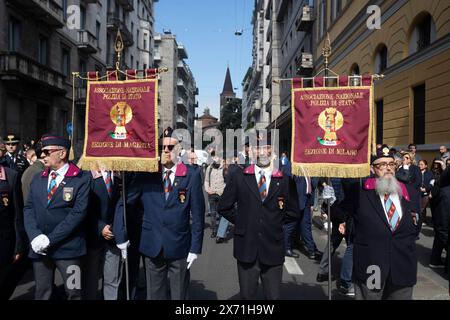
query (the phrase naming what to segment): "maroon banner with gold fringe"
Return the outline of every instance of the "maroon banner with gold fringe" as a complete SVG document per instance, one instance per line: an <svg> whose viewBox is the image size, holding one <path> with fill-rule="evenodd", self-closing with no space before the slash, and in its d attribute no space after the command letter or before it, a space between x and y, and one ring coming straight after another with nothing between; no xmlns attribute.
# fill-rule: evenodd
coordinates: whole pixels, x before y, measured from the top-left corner
<svg viewBox="0 0 450 320"><path fill-rule="evenodd" d="M146 79L137 79L135 70L127 70L126 74L127 80L123 81L117 81L117 72L108 72L106 81L97 81L98 75L90 74L87 90L85 140L83 155L79 163L83 169L97 169L101 166L110 170L158 172L158 112L157 107L158 81L156 77L149 77L150 72L145 71Z"/></svg>
<svg viewBox="0 0 450 320"><path fill-rule="evenodd" d="M366 76L350 79L346 76L335 78L336 87L325 87L324 77L315 77L312 82L312 87L304 87L302 79L293 79L292 86L292 150L291 154L293 174L323 177L332 177L351 178L364 177L370 175L370 163L371 145L373 137L373 97L372 76ZM349 86L350 83L357 83L359 86Z"/></svg>

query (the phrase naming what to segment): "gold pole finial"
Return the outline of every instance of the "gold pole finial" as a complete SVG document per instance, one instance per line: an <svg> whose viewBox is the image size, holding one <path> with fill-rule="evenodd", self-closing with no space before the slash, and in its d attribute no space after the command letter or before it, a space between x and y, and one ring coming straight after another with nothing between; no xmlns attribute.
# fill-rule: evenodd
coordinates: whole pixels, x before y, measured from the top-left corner
<svg viewBox="0 0 450 320"><path fill-rule="evenodd" d="M124 47L123 42L122 35L121 37L120 29L118 29L117 32L117 34L115 42L115 50L117 54L116 69L119 70L120 68L120 64L121 52L122 52Z"/></svg>
<svg viewBox="0 0 450 320"><path fill-rule="evenodd" d="M331 49L332 49L330 40L329 33L327 33L327 37L325 40L324 47L323 45L322 51L322 55L324 58L325 67L327 70L328 66L328 62L329 63L328 59L331 55Z"/></svg>

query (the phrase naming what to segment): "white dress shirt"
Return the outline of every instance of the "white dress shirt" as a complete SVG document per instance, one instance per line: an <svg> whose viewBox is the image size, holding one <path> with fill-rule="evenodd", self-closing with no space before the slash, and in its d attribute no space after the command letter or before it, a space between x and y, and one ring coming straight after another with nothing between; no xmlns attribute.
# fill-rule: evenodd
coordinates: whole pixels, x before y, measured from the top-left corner
<svg viewBox="0 0 450 320"><path fill-rule="evenodd" d="M167 171L170 170L171 170L171 172L169 176L170 182L171 180L171 184L173 187L175 177L175 173L177 165L175 164L173 167L169 168L167 168L163 167L163 171L162 180L163 182Z"/></svg>
<svg viewBox="0 0 450 320"><path fill-rule="evenodd" d="M109 172L106 170L101 170L101 172L103 179L106 185L107 174ZM114 182L113 179L114 181L113 175L113 171L108 171L110 172L111 184L115 183Z"/></svg>
<svg viewBox="0 0 450 320"><path fill-rule="evenodd" d="M400 198L398 194L392 194L391 193L390 198L394 204L399 215L400 220L402 217L402 210ZM389 222L388 214L385 206L384 195L379 195L382 206L384 210L387 221Z"/></svg>
<svg viewBox="0 0 450 320"><path fill-rule="evenodd" d="M56 180L56 186L58 187L59 185L63 180L69 168L69 164L67 163L64 165L59 169L55 171L56 170L51 170L48 179L48 188L50 185L50 183L52 179L51 175L54 171L55 172L57 173Z"/></svg>
<svg viewBox="0 0 450 320"><path fill-rule="evenodd" d="M255 164L254 168L255 172L255 176L256 178L257 184L259 183L261 174L260 175L261 170L263 170L266 181L266 193L268 196L269 190L269 188L272 174L272 170L270 166L264 169L259 167Z"/></svg>

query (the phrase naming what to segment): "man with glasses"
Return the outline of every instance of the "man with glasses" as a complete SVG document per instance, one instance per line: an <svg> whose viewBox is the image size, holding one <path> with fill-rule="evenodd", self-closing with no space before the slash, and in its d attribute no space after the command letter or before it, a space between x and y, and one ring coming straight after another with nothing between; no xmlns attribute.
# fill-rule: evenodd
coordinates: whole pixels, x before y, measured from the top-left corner
<svg viewBox="0 0 450 320"><path fill-rule="evenodd" d="M29 257L33 260L33 267L36 285L35 294L35 300L47 300L51 298L55 268L59 270L63 279L65 291L69 300L80 299L81 281L80 257L86 255L86 239L83 224L87 211L90 186L90 177L89 172L84 172L68 161L70 145L70 140L52 135L42 136L42 151L47 169L33 178L24 211L25 227L31 246Z"/></svg>
<svg viewBox="0 0 450 320"><path fill-rule="evenodd" d="M29 164L27 160L23 155L19 153L18 147L20 140L14 135L11 134L4 138L7 152L5 156L7 166L12 169L18 172L20 176L27 168L28 168Z"/></svg>
<svg viewBox="0 0 450 320"><path fill-rule="evenodd" d="M141 240L139 250L144 255L147 283L147 300L167 300L169 290L171 300L182 300L188 298L188 287L190 279L189 269L202 250L205 208L200 171L202 169L186 165L178 160L181 147L179 138L175 135L169 126L163 133L161 149L161 168L159 173L138 173L129 184L126 196L128 205L142 204L144 211ZM122 256L126 259L128 242L124 225L123 202L121 198L117 204L113 228L117 245L122 251Z"/></svg>
<svg viewBox="0 0 450 320"><path fill-rule="evenodd" d="M414 191L411 187L400 182L395 178L395 162L388 148L384 148L380 154L372 158L372 164L371 169L374 176L364 181L362 190L357 183L350 193L344 198L345 206L354 217L353 273L355 281L356 299L378 300L383 299L412 299L413 288L417 280L417 258L415 240L418 233L419 214L420 210L419 200Z"/></svg>

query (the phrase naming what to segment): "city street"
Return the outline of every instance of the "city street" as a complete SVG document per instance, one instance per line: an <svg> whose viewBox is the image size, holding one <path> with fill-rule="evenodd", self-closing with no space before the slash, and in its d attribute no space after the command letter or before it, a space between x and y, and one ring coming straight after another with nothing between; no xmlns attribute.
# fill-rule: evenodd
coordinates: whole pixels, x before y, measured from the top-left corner
<svg viewBox="0 0 450 320"><path fill-rule="evenodd" d="M219 300L240 299L236 263L232 253L233 247L232 232L231 228L226 242L217 245L215 240L210 238L210 231L208 226L205 230L202 254L192 267L190 298L194 300ZM298 259L287 258L284 267L282 289L282 299L289 300L301 300L305 299L326 300L328 290L327 286L328 282L317 283L316 278L318 267L318 262L308 259L303 253ZM418 282L414 289L414 299L427 300L448 300L448 281L445 276L443 269L430 269L428 265L433 239L433 231L431 227L424 225L420 238L417 242L418 264ZM24 280L17 288L12 299L33 299L34 282L31 270L26 276ZM332 274L335 279L339 279L340 264L345 248L345 241L343 241L336 256L332 259ZM313 225L313 235L319 249L323 250L326 244L326 233L324 229L320 230ZM332 290L332 298L338 300L351 300L352 298L340 295L336 286L336 281L333 281ZM145 299L145 288L144 271L141 267L141 279L139 289L139 299ZM61 286L61 278L57 273L56 283ZM262 300L262 291L260 287L259 296Z"/></svg>

